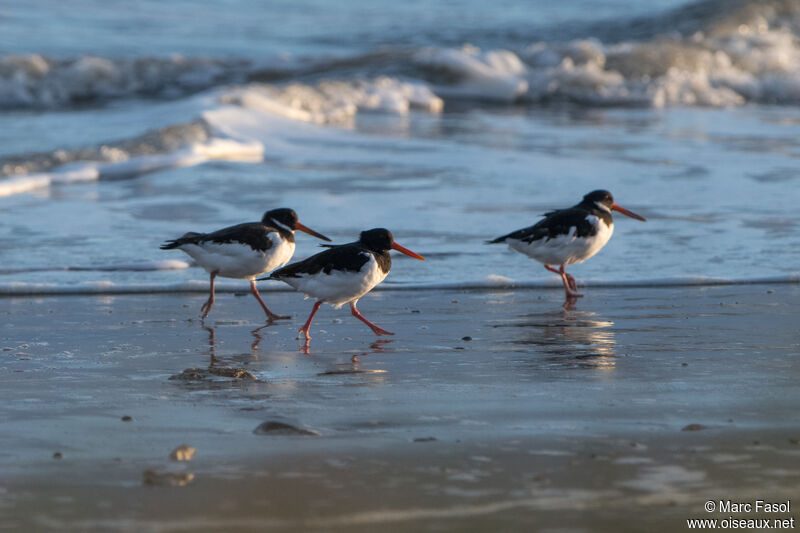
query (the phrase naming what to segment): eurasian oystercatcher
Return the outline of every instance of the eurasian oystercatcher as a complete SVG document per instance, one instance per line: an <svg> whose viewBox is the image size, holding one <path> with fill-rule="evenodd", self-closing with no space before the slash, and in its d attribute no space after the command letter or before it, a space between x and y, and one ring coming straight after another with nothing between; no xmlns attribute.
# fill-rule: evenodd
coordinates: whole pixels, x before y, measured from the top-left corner
<svg viewBox="0 0 800 533"><path fill-rule="evenodd" d="M302 261L288 265L273 272L270 276L261 279L279 280L288 284L306 295L317 300L307 321L298 331L310 339L309 329L313 318L323 302L338 308L349 302L352 315L367 324L376 335L394 335L367 320L358 310L356 306L358 299L384 280L391 267L391 258L388 250L394 249L421 261L425 258L396 243L390 231L382 228L376 228L361 233L358 241L341 245L321 245L330 248Z"/></svg>
<svg viewBox="0 0 800 533"><path fill-rule="evenodd" d="M294 230L299 230L326 241L330 239L301 224L294 209L281 208L267 211L260 222L244 223L228 227L209 233L200 233L190 232L177 239L168 241L160 248L165 250L178 248L189 255L210 274L210 290L208 299L201 308L202 318L206 318L214 305L215 297L215 276L250 280L250 291L260 304L269 320L282 319L291 317L278 315L269 310L257 291L255 278L286 264L291 258L295 249Z"/></svg>
<svg viewBox="0 0 800 533"><path fill-rule="evenodd" d="M596 190L585 195L581 202L571 208L556 210L545 213L544 218L534 225L486 242L490 244L507 242L510 248L528 256L544 264L546 269L560 275L566 292L565 308L583 295L577 293L577 285L574 278L564 270L566 265L580 263L595 255L609 240L613 232L613 220L611 211L617 211L632 218L642 221L646 219L616 204L610 192L603 190ZM559 270L550 265L560 265Z"/></svg>

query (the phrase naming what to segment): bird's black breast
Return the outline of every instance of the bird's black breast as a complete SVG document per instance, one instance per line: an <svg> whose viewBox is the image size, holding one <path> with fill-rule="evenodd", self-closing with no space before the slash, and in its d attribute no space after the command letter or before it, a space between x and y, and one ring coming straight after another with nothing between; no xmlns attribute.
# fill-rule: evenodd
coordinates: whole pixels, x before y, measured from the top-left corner
<svg viewBox="0 0 800 533"><path fill-rule="evenodd" d="M385 275L390 271L392 262L390 254L386 252L381 253L373 252L373 254L380 269Z"/></svg>

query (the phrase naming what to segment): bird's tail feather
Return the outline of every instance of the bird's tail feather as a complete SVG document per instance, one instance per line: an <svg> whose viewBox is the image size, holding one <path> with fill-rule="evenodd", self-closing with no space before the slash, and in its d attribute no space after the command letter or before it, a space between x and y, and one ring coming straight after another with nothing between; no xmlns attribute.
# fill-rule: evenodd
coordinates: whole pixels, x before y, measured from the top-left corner
<svg viewBox="0 0 800 533"><path fill-rule="evenodd" d="M166 241L163 245L160 246L160 249L165 250L178 248L185 244L192 244L197 242L197 238L204 234L193 232L189 232L180 237L181 238Z"/></svg>

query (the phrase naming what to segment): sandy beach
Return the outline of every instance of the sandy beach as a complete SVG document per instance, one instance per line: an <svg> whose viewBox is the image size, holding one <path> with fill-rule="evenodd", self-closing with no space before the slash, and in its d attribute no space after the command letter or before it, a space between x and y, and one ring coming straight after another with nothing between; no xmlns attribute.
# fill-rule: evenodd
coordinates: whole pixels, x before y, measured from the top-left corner
<svg viewBox="0 0 800 533"><path fill-rule="evenodd" d="M0 387L3 430L0 434L0 529L7 531L505 531L684 530L690 518L790 518L794 513L770 514L705 512L706 501L785 501L795 496L800 474L798 365L800 286L793 284L674 288L587 288L576 310L563 311L560 290L446 291L378 291L361 300L362 313L396 335L379 339L346 311L323 307L314 323L309 353L302 353L294 334L312 305L295 293L265 293L269 306L294 318L264 328L254 299L223 293L205 325L197 317L203 294L5 298L2 307ZM197 450L191 461L171 461L170 452L184 444Z"/></svg>

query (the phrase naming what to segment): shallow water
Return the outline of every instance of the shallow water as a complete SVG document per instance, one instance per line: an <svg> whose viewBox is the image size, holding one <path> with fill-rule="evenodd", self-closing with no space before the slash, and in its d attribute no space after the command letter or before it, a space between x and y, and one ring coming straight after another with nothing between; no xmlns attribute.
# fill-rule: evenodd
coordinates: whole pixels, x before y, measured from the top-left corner
<svg viewBox="0 0 800 533"><path fill-rule="evenodd" d="M619 203L649 218L646 224L617 216L615 236L599 255L572 270L581 282L591 284L797 281L800 247L797 212L800 145L798 13L796 3L780 1L661 3L656 11L648 3L568 1L534 10L510 2L497 5L352 4L333 10L325 3L255 5L239 0L220 12L215 4L156 4L126 12L93 1L68 14L31 3L5 10L12 29L1 36L8 54L0 62L0 206L0 293L95 292L204 290L206 275L179 252L160 252L157 245L188 230L206 231L258 217L276 205L296 208L303 222L344 243L371 226L389 227L401 243L429 258L424 264L398 259L386 285L410 288L446 283L476 286L549 284L558 282L539 265L500 246L485 246L482 241L534 223L546 210L573 205L590 189L609 188ZM300 236L297 258L316 252L316 243ZM243 290L241 282L222 282L221 290Z"/></svg>

